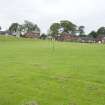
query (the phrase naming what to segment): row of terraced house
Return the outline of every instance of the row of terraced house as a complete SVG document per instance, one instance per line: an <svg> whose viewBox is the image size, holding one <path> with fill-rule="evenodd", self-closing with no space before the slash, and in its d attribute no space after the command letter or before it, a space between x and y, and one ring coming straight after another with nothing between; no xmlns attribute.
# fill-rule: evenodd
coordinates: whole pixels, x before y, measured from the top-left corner
<svg viewBox="0 0 105 105"><path fill-rule="evenodd" d="M47 35L41 35L40 32L28 32L20 36L27 38L33 38L40 39L38 38L43 39L53 39L53 38L58 41L67 41L74 42L89 43L105 43L105 35L99 35L95 38L91 36L85 36L87 35L82 36L74 35L66 33L64 33L61 35L56 35L56 37L52 37ZM17 35L15 33L11 33L7 31L0 31L0 34L3 35L15 35L13 36Z"/></svg>

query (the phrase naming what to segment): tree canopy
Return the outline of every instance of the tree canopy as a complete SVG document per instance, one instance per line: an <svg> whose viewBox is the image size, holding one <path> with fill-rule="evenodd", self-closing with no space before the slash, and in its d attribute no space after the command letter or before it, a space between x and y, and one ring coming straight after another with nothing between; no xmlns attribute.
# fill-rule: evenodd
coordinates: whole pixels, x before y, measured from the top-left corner
<svg viewBox="0 0 105 105"><path fill-rule="evenodd" d="M60 22L61 28L63 28L63 32L70 33L71 33L71 34L75 32L76 28L76 25L71 22L67 20L63 20L61 21Z"/></svg>
<svg viewBox="0 0 105 105"><path fill-rule="evenodd" d="M50 27L49 31L50 33L50 35L55 36L62 33L66 33L73 34L76 30L76 25L71 22L67 20L61 20L61 21L57 23L53 23Z"/></svg>
<svg viewBox="0 0 105 105"><path fill-rule="evenodd" d="M89 34L89 36L91 36L95 38L98 36L103 35L105 35L105 27L100 27L100 28L96 30L98 31L91 31Z"/></svg>
<svg viewBox="0 0 105 105"><path fill-rule="evenodd" d="M81 36L85 34L85 30L84 32L85 26L79 26L78 30L79 32L80 37Z"/></svg>
<svg viewBox="0 0 105 105"><path fill-rule="evenodd" d="M9 31L12 32L17 32L18 31L19 25L18 23L12 23L10 27L9 26Z"/></svg>
<svg viewBox="0 0 105 105"><path fill-rule="evenodd" d="M25 32L30 32L35 31L40 32L40 28L36 25L38 24L35 24L29 21L25 20L23 26Z"/></svg>
<svg viewBox="0 0 105 105"><path fill-rule="evenodd" d="M52 36L55 36L59 34L60 24L58 23L53 23L50 27L50 31Z"/></svg>
<svg viewBox="0 0 105 105"><path fill-rule="evenodd" d="M15 33L16 36L20 37L21 34L24 33L36 31L34 32L40 32L40 27L39 29L38 25L26 20L26 21L23 22L25 23L20 25L19 23L12 23L9 28L8 31L12 33L13 35Z"/></svg>
<svg viewBox="0 0 105 105"><path fill-rule="evenodd" d="M100 27L97 31L97 35L105 35L105 27Z"/></svg>
<svg viewBox="0 0 105 105"><path fill-rule="evenodd" d="M95 38L97 37L97 32L95 31L91 31L89 34L89 36L93 36L91 37Z"/></svg>

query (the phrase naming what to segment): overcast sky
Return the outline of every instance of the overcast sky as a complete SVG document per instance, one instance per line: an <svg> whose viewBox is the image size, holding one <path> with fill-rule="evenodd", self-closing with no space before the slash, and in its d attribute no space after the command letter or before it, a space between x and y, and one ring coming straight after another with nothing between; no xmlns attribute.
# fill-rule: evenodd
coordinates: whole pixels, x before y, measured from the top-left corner
<svg viewBox="0 0 105 105"><path fill-rule="evenodd" d="M95 30L99 27L101 26L105 26L105 0L0 0L0 25L2 26L3 30L8 28L11 23L15 22L19 22L20 24L24 22L24 20L29 20L37 24L38 24L42 31L43 32L47 32L47 31L49 27L53 22L57 22L61 20L69 20L73 22L75 24L79 26L80 25L84 25L86 28L86 32L88 32L91 30Z"/></svg>

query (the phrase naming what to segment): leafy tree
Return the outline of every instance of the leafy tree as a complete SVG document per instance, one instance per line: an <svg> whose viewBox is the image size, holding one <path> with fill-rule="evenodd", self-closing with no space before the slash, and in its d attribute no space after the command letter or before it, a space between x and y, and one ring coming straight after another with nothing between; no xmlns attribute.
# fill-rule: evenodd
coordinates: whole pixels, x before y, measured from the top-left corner
<svg viewBox="0 0 105 105"><path fill-rule="evenodd" d="M61 21L60 22L61 28L63 28L63 32L69 33L73 34L76 30L76 25L71 22L67 20L63 20Z"/></svg>
<svg viewBox="0 0 105 105"><path fill-rule="evenodd" d="M9 26L9 31L13 33L13 32L17 32L19 25L18 23L12 23L10 27Z"/></svg>
<svg viewBox="0 0 105 105"><path fill-rule="evenodd" d="M54 37L59 34L66 33L74 34L76 31L76 25L71 22L67 20L63 20L58 23L53 23L50 27L49 32L48 30L49 35L54 36Z"/></svg>
<svg viewBox="0 0 105 105"><path fill-rule="evenodd" d="M36 31L40 32L40 28L37 26L38 25L26 20L25 22L24 20L23 28L24 32L29 32Z"/></svg>
<svg viewBox="0 0 105 105"><path fill-rule="evenodd" d="M10 27L9 28L9 32L11 32L11 33L16 35L16 37L20 37L21 31L21 25L20 25L17 23L12 23Z"/></svg>
<svg viewBox="0 0 105 105"><path fill-rule="evenodd" d="M53 23L50 27L50 34L51 36L55 36L59 34L60 24L58 23Z"/></svg>
<svg viewBox="0 0 105 105"><path fill-rule="evenodd" d="M79 26L78 30L79 30L80 35L84 35L85 34L84 30L85 26Z"/></svg>
<svg viewBox="0 0 105 105"><path fill-rule="evenodd" d="M19 36L27 32L31 32L35 31L40 32L40 28L35 24L29 21L24 21L24 23L25 24L21 25L17 23L12 23L10 27L9 28L9 32L11 32L11 33L16 35L17 37L21 37Z"/></svg>
<svg viewBox="0 0 105 105"><path fill-rule="evenodd" d="M97 35L105 35L105 27L100 27L97 31Z"/></svg>
<svg viewBox="0 0 105 105"><path fill-rule="evenodd" d="M0 31L2 29L0 25Z"/></svg>
<svg viewBox="0 0 105 105"><path fill-rule="evenodd" d="M93 31L92 30L89 34L89 36L91 36L95 38L97 37L97 32Z"/></svg>
<svg viewBox="0 0 105 105"><path fill-rule="evenodd" d="M44 32L42 35L41 33L40 39L41 39L45 40L47 37L47 36Z"/></svg>

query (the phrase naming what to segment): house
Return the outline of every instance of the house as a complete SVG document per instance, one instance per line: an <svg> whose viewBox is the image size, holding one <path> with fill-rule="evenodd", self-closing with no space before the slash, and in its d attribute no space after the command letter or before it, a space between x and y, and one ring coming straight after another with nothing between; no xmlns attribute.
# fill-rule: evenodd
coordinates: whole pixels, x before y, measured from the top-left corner
<svg viewBox="0 0 105 105"><path fill-rule="evenodd" d="M85 43L95 43L95 38L94 38L91 36L79 36L78 41L78 42Z"/></svg>
<svg viewBox="0 0 105 105"><path fill-rule="evenodd" d="M0 35L5 35L7 33L4 31L0 31Z"/></svg>
<svg viewBox="0 0 105 105"><path fill-rule="evenodd" d="M12 35L12 33L7 30L5 31L0 31L0 35Z"/></svg>
<svg viewBox="0 0 105 105"><path fill-rule="evenodd" d="M40 32L28 32L23 35L25 38L40 38Z"/></svg>
<svg viewBox="0 0 105 105"><path fill-rule="evenodd" d="M56 36L56 38L54 39L61 41L77 41L78 40L78 36L66 33L64 33L61 35Z"/></svg>
<svg viewBox="0 0 105 105"><path fill-rule="evenodd" d="M99 43L105 43L105 35L98 35L96 38L96 42Z"/></svg>

